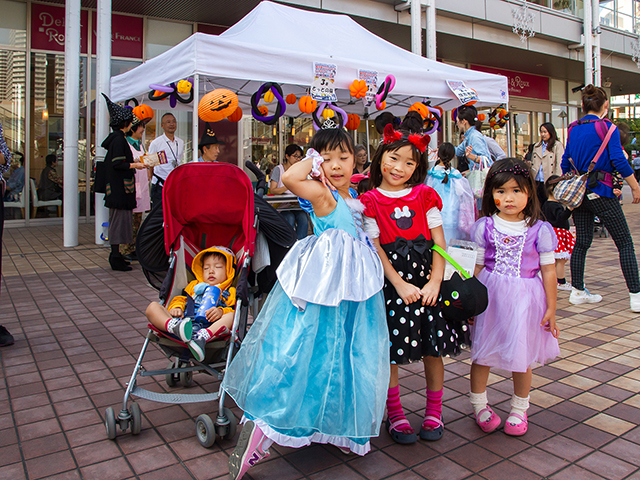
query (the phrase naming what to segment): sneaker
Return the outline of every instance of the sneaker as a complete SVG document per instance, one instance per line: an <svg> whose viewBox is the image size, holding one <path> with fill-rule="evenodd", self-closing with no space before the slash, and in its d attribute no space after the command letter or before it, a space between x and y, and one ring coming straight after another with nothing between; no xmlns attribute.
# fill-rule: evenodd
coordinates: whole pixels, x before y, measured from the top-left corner
<svg viewBox="0 0 640 480"><path fill-rule="evenodd" d="M640 312L640 292L638 293L630 293L630 308L632 312Z"/></svg>
<svg viewBox="0 0 640 480"><path fill-rule="evenodd" d="M0 347L8 346L14 344L14 339L13 337L4 326L0 325Z"/></svg>
<svg viewBox="0 0 640 480"><path fill-rule="evenodd" d="M206 344L210 337L209 333L206 329L202 329L198 331L188 343L189 348L195 359L200 362L204 361L205 357Z"/></svg>
<svg viewBox="0 0 640 480"><path fill-rule="evenodd" d="M178 337L185 343L189 342L192 338L193 330L193 325L191 319L187 317L183 319L175 318L169 321L167 327L167 331Z"/></svg>
<svg viewBox="0 0 640 480"><path fill-rule="evenodd" d="M229 471L230 475L233 480L240 480L243 476L250 468L269 455L269 451L262 451L262 443L266 437L261 430L253 421L249 420L245 424L241 432L236 446L229 458Z"/></svg>
<svg viewBox="0 0 640 480"><path fill-rule="evenodd" d="M569 299L569 303L576 305L588 303L597 303L602 301L602 295L592 294L585 288L583 292L573 287Z"/></svg>
<svg viewBox="0 0 640 480"><path fill-rule="evenodd" d="M563 284L558 283L557 288L557 290L562 291L571 291L572 289L572 287L570 283L566 282Z"/></svg>

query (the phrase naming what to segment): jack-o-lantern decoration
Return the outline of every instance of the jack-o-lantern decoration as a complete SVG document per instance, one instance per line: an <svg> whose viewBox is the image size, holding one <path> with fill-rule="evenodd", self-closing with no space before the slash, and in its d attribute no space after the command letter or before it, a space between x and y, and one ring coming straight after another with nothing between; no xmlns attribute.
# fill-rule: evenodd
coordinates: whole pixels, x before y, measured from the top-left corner
<svg viewBox="0 0 640 480"><path fill-rule="evenodd" d="M286 103L291 105L296 103L297 99L296 95L294 94L288 94L286 97Z"/></svg>
<svg viewBox="0 0 640 480"><path fill-rule="evenodd" d="M242 118L243 116L243 110L239 107L228 117L227 117L229 121L238 123Z"/></svg>
<svg viewBox="0 0 640 480"><path fill-rule="evenodd" d="M312 99L310 96L302 96L299 101L299 108L301 112L309 114L315 111L317 107L317 101Z"/></svg>
<svg viewBox="0 0 640 480"><path fill-rule="evenodd" d="M200 119L206 122L216 122L222 120L235 112L239 104L237 95L233 92L227 89L217 89L204 95L199 103L198 112Z"/></svg>
<svg viewBox="0 0 640 480"><path fill-rule="evenodd" d="M185 94L189 93L191 91L192 85L188 80L179 80L177 84L176 89L178 93Z"/></svg>
<svg viewBox="0 0 640 480"><path fill-rule="evenodd" d="M133 108L133 114L141 121L153 119L154 113L153 109L149 105L142 104Z"/></svg>
<svg viewBox="0 0 640 480"><path fill-rule="evenodd" d="M356 114L348 114L348 120L345 126L348 130L357 130L361 122L360 117Z"/></svg>
<svg viewBox="0 0 640 480"><path fill-rule="evenodd" d="M258 107L259 113L263 116L267 116L268 114L268 109L266 106L262 105Z"/></svg>
<svg viewBox="0 0 640 480"><path fill-rule="evenodd" d="M415 102L409 109L409 111L415 111L420 114L420 115L423 119L423 120L427 118L428 117L430 113L426 105L420 102Z"/></svg>

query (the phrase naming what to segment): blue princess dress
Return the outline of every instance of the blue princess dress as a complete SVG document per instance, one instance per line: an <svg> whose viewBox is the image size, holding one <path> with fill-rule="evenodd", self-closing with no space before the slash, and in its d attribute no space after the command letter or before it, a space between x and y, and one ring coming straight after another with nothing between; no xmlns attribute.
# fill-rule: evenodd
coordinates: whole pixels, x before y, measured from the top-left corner
<svg viewBox="0 0 640 480"><path fill-rule="evenodd" d="M436 191L442 200L443 207L441 211L445 240L448 245L452 239L468 240L470 231L475 221L475 199L468 180L455 168L445 169L441 164L429 170L425 183Z"/></svg>
<svg viewBox="0 0 640 480"><path fill-rule="evenodd" d="M383 293L383 266L363 233L361 219L362 204L354 199L345 200L338 195L336 209L324 218L310 212L316 235L298 241L288 253L277 270L278 279L225 375L223 387L245 413L245 418L253 420L266 436L279 445L293 447L307 446L312 442L333 444L363 456L370 450L369 439L378 435L383 416L389 379L389 342Z"/></svg>

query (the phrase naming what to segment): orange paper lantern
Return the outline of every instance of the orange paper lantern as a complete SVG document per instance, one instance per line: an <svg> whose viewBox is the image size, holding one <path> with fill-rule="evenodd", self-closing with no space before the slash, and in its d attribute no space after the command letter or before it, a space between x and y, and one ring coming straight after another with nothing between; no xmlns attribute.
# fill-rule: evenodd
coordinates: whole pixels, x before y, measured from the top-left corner
<svg viewBox="0 0 640 480"><path fill-rule="evenodd" d="M359 116L356 114L348 114L348 118L347 122L345 126L348 130L357 130L359 126L361 121Z"/></svg>
<svg viewBox="0 0 640 480"><path fill-rule="evenodd" d="M237 95L233 92L227 89L216 89L203 96L199 103L198 111L200 119L206 122L216 122L228 117L237 109L239 104Z"/></svg>
<svg viewBox="0 0 640 480"><path fill-rule="evenodd" d="M302 96L299 101L299 108L301 112L309 114L315 111L317 107L317 101L312 99L310 96Z"/></svg>
<svg viewBox="0 0 640 480"><path fill-rule="evenodd" d="M295 103L296 103L297 99L296 95L292 94L288 94L285 99L286 103L291 105Z"/></svg>
<svg viewBox="0 0 640 480"><path fill-rule="evenodd" d="M234 122L238 122L242 119L243 115L243 110L239 107L228 117L227 117L229 121Z"/></svg>

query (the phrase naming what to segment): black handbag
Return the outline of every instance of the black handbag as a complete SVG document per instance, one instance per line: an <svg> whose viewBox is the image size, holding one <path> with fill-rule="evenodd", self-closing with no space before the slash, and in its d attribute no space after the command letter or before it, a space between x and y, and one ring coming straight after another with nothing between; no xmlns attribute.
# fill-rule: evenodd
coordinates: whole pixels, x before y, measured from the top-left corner
<svg viewBox="0 0 640 480"><path fill-rule="evenodd" d="M439 254L457 270L450 279L442 282L440 290L443 316L447 320L454 322L463 322L485 311L488 305L488 295L486 287L475 277L470 275L445 251L441 247L434 245L431 249Z"/></svg>

